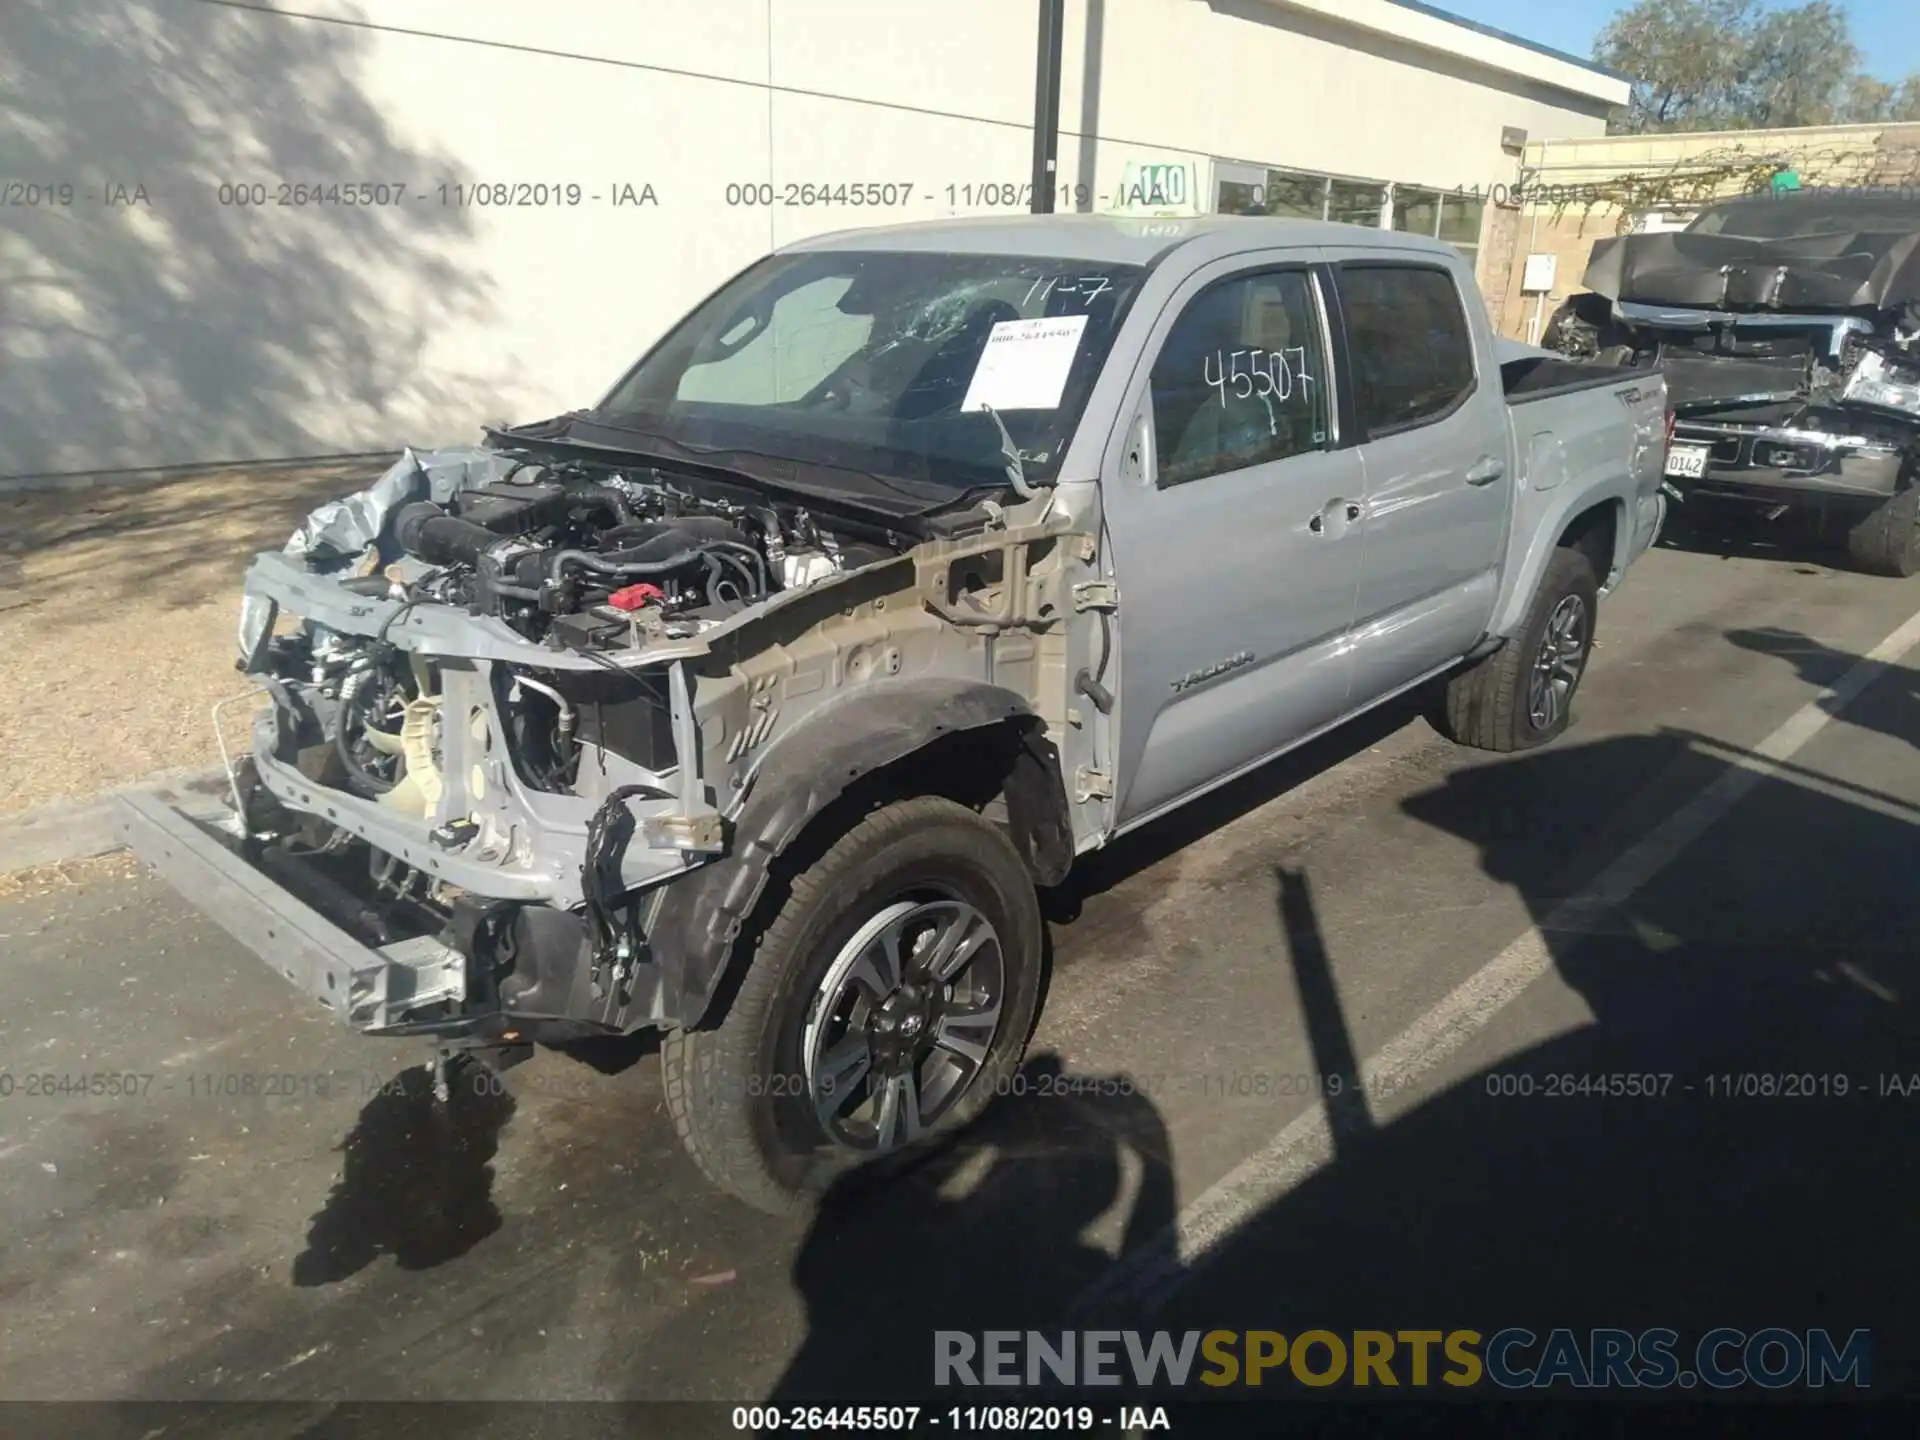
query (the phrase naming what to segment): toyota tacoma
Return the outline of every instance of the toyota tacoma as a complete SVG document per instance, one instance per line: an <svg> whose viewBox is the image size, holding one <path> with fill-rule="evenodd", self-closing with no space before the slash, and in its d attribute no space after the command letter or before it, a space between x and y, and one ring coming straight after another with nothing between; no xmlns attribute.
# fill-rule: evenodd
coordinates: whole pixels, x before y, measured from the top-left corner
<svg viewBox="0 0 1920 1440"><path fill-rule="evenodd" d="M964 1124L1009 1085L1041 1004L1043 926L1036 889L1065 881L1076 859L1393 696L1419 691L1446 735L1494 751L1542 744L1563 730L1593 642L1596 607L1658 530L1667 415L1661 378L1496 341L1466 261L1437 240L1245 216L1170 221L1064 216L934 222L809 238L754 263L693 309L592 407L488 433L476 446L404 453L368 490L322 507L246 573L237 646L256 707L232 768L232 815L209 823L145 795L124 802L130 846L301 992L368 1034L428 1036L437 1052L504 1068L538 1044L661 1030L666 1105L693 1158L714 1183L771 1212L805 1204L836 1174Z"/></svg>

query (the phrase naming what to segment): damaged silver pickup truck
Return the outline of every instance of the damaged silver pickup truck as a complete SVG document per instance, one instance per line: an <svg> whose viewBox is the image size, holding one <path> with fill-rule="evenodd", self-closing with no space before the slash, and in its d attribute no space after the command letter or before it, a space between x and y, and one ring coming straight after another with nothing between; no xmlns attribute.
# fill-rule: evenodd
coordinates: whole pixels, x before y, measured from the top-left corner
<svg viewBox="0 0 1920 1440"><path fill-rule="evenodd" d="M1547 347L1564 354L1656 369L1665 377L1678 422L1666 469L1673 496L1685 503L1675 518L1695 522L1730 505L1774 518L1805 516L1823 533L1844 538L1854 564L1871 573L1905 577L1920 569L1920 198L1889 193L1787 191L1711 204L1684 231L1608 238L1596 243L1583 281L1588 288L1558 309L1544 337Z"/></svg>
<svg viewBox="0 0 1920 1440"><path fill-rule="evenodd" d="M1044 968L1039 896L1090 851L1387 698L1433 683L1433 723L1463 743L1511 751L1559 734L1591 648L1597 603L1658 530L1666 412L1659 379L1496 343L1466 262L1440 242L1313 223L1239 218L1148 222L1077 216L910 224L806 240L755 263L694 309L591 409L490 433L481 447L405 455L370 490L323 508L246 574L238 664L262 693L224 827L136 796L125 810L131 846L297 988L369 1034L430 1036L438 1051L504 1068L533 1045L659 1029L668 1109L710 1179L768 1211L805 1203L835 1174L966 1122L1010 1082L1036 1020Z"/></svg>

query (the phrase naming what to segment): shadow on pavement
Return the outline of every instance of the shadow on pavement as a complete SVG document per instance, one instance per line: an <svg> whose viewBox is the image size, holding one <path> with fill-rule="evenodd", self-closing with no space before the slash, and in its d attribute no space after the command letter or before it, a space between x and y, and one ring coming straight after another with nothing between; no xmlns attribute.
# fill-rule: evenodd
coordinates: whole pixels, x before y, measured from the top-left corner
<svg viewBox="0 0 1920 1440"><path fill-rule="evenodd" d="M436 1100L428 1067L410 1067L388 1082L367 1103L342 1145L343 1170L321 1211L313 1217L304 1251L293 1261L292 1275L295 1286L327 1286L357 1273L383 1255L392 1255L401 1270L424 1270L457 1258L500 1229L503 1220L492 1199L493 1158L516 1103L495 1077L478 1066L454 1073L445 1106Z"/></svg>
<svg viewBox="0 0 1920 1440"><path fill-rule="evenodd" d="M1139 1253L1154 1245L1177 1212L1169 1139L1156 1106L1117 1076L1067 1075L1054 1054L1030 1056L1009 1096L910 1174L877 1193L854 1176L828 1195L793 1263L792 1280L806 1303L806 1339L768 1399L781 1404L805 1401L847 1403L851 1396L913 1400L925 1394L934 1330L1021 1329L1097 1279L1111 1261L1089 1233L1096 1222L1118 1211L1126 1247Z"/></svg>
<svg viewBox="0 0 1920 1440"><path fill-rule="evenodd" d="M1800 680L1826 689L1860 662L1861 658L1826 645L1800 632L1768 627L1726 631L1726 638L1740 648L1784 660L1793 665ZM1910 668L1891 664L1879 664L1869 678L1876 691L1876 705L1864 712L1876 730L1912 744L1920 744L1920 680ZM1828 697L1821 704L1830 713L1838 713L1839 703ZM1850 712L1849 719L1857 724L1869 722Z"/></svg>
<svg viewBox="0 0 1920 1440"><path fill-rule="evenodd" d="M1665 1384L1604 1391L1605 1400L1838 1399L1913 1397L1920 1346L1920 1230L1912 1221L1920 1150L1920 952L1913 941L1920 806L1797 759L1780 764L1685 731L1659 730L1466 766L1403 805L1410 817L1477 846L1485 872L1524 896L1551 963L1489 1004L1509 1007L1499 1023L1469 1034L1442 1068L1394 1090L1349 1091L1327 1110L1330 1159L1262 1192L1263 1203L1186 1266L1153 1219L1176 1212L1170 1177L1135 1234L1125 1271L1148 1279L1071 1306L1108 1267L1085 1237L1088 1220L1112 1203L1120 1146L1105 1138L1145 1119L1138 1101L1099 1117L1079 1150L1042 1131L1037 1149L994 1161L988 1182L950 1198L931 1192L820 1218L793 1273L809 1314L807 1340L772 1399L871 1394L876 1383L929 1394L937 1331L1104 1329L1185 1332L1384 1332L1396 1385L1356 1389L1349 1349L1311 1345L1298 1372L1285 1354L1256 1387L1160 1389L1155 1399L1269 1401L1258 1416L1238 1407L1212 1412L1229 1430L1326 1429L1330 1399L1415 1402L1369 1408L1376 1419L1417 1421L1448 1400L1539 1400L1518 1423L1528 1433L1577 1420L1607 1371L1587 1332L1671 1330L1674 1365ZM1279 869L1274 896L1319 1072L1353 1077L1358 1057L1304 871ZM1478 1332L1482 1370L1474 1386L1435 1341L1426 1386L1414 1385L1405 1331ZM1849 722L1919 740L1905 688L1877 684L1854 702ZM1867 1330L1867 1364L1819 1390L1805 1385L1809 1331L1825 1330L1837 1353ZM1561 902L1597 879L1639 869L1643 884L1577 923ZM1668 820L1710 790L1733 804L1713 825L1678 836ZM1763 1351L1699 1348L1717 1328L1778 1332ZM1786 1382L1719 1387L1704 1363L1739 1364ZM985 1124L1018 1128L1039 1106L1001 1104ZM1146 1394L1127 1388L1042 1397L1077 1404ZM939 1405L1014 1399L980 1390L939 1393ZM1547 1340L1560 1329L1579 1338L1556 1372ZM1516 1326L1532 1334L1494 1361L1489 1341ZM1630 1352L1630 1373L1661 1380L1648 1352ZM955 1150L993 1149L985 1128ZM1551 1037L1509 1051L1514 1033Z"/></svg>
<svg viewBox="0 0 1920 1440"><path fill-rule="evenodd" d="M1920 810L1796 766L1773 766L1726 817L1611 912L1584 930L1545 930L1554 970L1514 1004L1525 1015L1555 986L1574 992L1589 1017L1540 1044L1504 1055L1486 1040L1462 1060L1478 1066L1445 1089L1367 1095L1369 1144L1338 1146L1335 1161L1248 1219L1175 1294L1153 1324L1172 1328L1367 1331L1528 1329L1538 1338L1509 1352L1515 1372L1540 1364L1549 1332L1672 1328L1682 1373L1695 1373L1693 1344L1714 1328L1872 1333L1872 1394L1911 1393L1920 1342L1913 1283L1920 1270L1920 1238L1910 1220L1920 1146L1920 1020L1911 869L1920 848ZM1753 758L1666 731L1534 753L1509 763L1463 770L1404 807L1413 817L1479 845L1486 870L1527 897L1537 925L1553 917L1559 897L1548 835L1609 820L1604 803L1565 815L1557 801L1580 794L1592 770L1685 778L1684 793L1698 794ZM1268 1382L1290 1399L1311 1393L1282 1366ZM1564 1401L1578 1396L1576 1366L1541 1394ZM1317 1045L1324 1070L1343 1061L1338 1046ZM1325 1008L1310 1027L1345 1032ZM1693 1399L1684 1383L1647 1394ZM1611 859L1638 838L1618 835Z"/></svg>

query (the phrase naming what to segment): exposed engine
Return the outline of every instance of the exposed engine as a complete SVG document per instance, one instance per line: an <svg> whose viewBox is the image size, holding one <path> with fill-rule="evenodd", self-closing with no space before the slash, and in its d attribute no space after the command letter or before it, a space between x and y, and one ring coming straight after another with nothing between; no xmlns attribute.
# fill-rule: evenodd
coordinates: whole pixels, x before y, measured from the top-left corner
<svg viewBox="0 0 1920 1440"><path fill-rule="evenodd" d="M423 596L501 618L529 639L543 639L557 619L605 610L600 619L696 629L783 590L803 586L891 552L828 533L803 508L710 499L651 474L643 480L581 466L549 466L528 462L500 482L461 489L446 505L420 500L398 507L387 524L393 547L421 566L391 566L389 574Z"/></svg>
<svg viewBox="0 0 1920 1440"><path fill-rule="evenodd" d="M324 756L324 780L417 818L436 814L448 782L449 757L503 742L520 782L532 790L571 793L586 746L655 773L673 765L668 706L657 671L622 669L608 657L651 640L689 637L781 592L800 588L897 553L879 539L823 528L804 507L782 501L731 499L661 473L504 457L502 479L456 487L443 501L413 498L384 512L376 539L337 583L345 590L400 603L373 637L347 635L313 622L265 643L256 672L277 678L283 705L310 718L299 749ZM600 658L596 669L493 663L483 670L500 734L462 734L450 748L446 726L485 726L467 707L457 721L444 693L445 665L388 641L389 629L411 611L430 605L455 606L475 616L496 617L528 642ZM467 767L452 776L468 801L484 800L484 772ZM459 850L485 840L463 821L434 843Z"/></svg>

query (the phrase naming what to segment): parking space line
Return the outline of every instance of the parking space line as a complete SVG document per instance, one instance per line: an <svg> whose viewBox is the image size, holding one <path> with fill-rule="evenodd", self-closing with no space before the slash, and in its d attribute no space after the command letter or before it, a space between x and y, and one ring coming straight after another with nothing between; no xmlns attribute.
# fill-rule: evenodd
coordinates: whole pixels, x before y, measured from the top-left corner
<svg viewBox="0 0 1920 1440"><path fill-rule="evenodd" d="M1607 866L1586 888L1563 902L1361 1065L1362 1095L1397 1092L1462 1048L1555 963L1543 931L1587 931L1647 884L1774 772L1768 763L1733 765ZM1190 1203L1151 1241L1122 1256L1068 1308L1068 1322L1115 1303L1150 1310L1168 1300L1202 1265L1222 1240L1332 1159L1334 1148L1327 1107L1317 1102ZM1836 682L1789 717L1750 753L1757 762L1785 763L1920 640L1920 613L1916 613L1846 671Z"/></svg>

